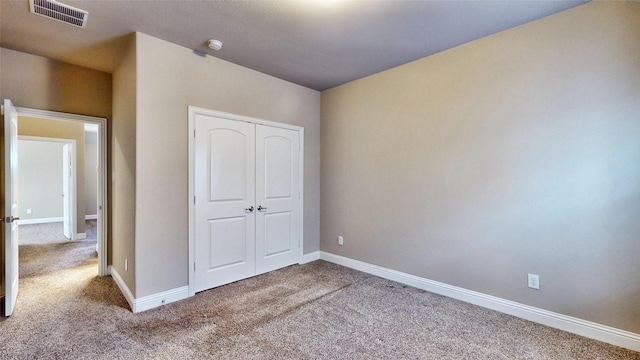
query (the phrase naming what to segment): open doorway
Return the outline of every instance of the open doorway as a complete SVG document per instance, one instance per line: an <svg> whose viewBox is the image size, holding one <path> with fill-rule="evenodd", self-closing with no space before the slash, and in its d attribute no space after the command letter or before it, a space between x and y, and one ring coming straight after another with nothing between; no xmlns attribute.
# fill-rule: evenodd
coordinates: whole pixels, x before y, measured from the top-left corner
<svg viewBox="0 0 640 360"><path fill-rule="evenodd" d="M40 155L40 159L30 159L35 163L35 169L29 169L18 161L20 212L20 244L39 244L85 241L94 242L98 260L98 275L102 276L107 275L106 216L106 119L79 115L22 108L16 108L18 115L18 131L20 135L20 143L24 142L28 146L37 142L40 148L50 149ZM21 155L19 150L18 154L22 161L31 153ZM42 158L47 158L49 165L43 164ZM32 173L22 174L23 167Z"/></svg>
<svg viewBox="0 0 640 360"><path fill-rule="evenodd" d="M76 144L76 139L33 136L27 136L21 135L18 141L18 162L19 166L18 187L20 222L20 245L50 244L85 239L88 232L78 233L76 224L78 220L76 212L77 207ZM95 204L97 196L94 186L87 191L87 183L97 180L88 178L85 174L84 181L84 195L85 203L92 197ZM79 158L84 159L85 169L95 154L87 156L87 148L85 139L84 155Z"/></svg>

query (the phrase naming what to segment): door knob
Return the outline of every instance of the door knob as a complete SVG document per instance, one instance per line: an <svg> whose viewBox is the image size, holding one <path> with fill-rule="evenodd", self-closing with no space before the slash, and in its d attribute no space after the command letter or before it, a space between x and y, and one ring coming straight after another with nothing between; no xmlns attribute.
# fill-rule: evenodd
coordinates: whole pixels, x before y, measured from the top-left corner
<svg viewBox="0 0 640 360"><path fill-rule="evenodd" d="M245 208L246 213L247 212L253 212L254 208L255 207L251 206L247 208Z"/></svg>
<svg viewBox="0 0 640 360"><path fill-rule="evenodd" d="M258 206L257 210L260 211L267 210L267 207L263 207L262 205L258 205Z"/></svg>

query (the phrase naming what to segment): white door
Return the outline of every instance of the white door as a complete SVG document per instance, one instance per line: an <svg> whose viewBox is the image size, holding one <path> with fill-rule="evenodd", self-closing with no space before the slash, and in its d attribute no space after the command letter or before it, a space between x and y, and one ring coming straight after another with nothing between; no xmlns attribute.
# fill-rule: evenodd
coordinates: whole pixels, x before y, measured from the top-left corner
<svg viewBox="0 0 640 360"><path fill-rule="evenodd" d="M228 120L206 115L197 114L195 118L195 144L194 148L195 184L194 265L194 288L196 292L208 289L255 275L255 132L255 126L252 124Z"/></svg>
<svg viewBox="0 0 640 360"><path fill-rule="evenodd" d="M62 187L63 207L63 230L64 236L68 239L72 239L71 226L71 193L70 189L71 183L72 167L71 144L65 144L63 147L63 183Z"/></svg>
<svg viewBox="0 0 640 360"><path fill-rule="evenodd" d="M256 269L258 274L270 271L297 263L299 259L300 225L300 157L300 145L299 132L292 130L260 125L256 125L256 253Z"/></svg>
<svg viewBox="0 0 640 360"><path fill-rule="evenodd" d="M4 313L6 317L12 314L16 301L18 293L18 281L19 275L18 270L19 266L18 259L18 210L18 190L17 186L18 166L18 115L16 110L10 100L5 99L4 102L4 166L5 195L4 214L3 221L5 225L5 306Z"/></svg>

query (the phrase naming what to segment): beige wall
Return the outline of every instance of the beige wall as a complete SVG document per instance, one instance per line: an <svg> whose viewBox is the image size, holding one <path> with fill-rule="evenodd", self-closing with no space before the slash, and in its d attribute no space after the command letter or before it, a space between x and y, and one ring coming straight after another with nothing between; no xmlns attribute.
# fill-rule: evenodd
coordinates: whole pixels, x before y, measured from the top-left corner
<svg viewBox="0 0 640 360"><path fill-rule="evenodd" d="M98 175L97 171L98 161L98 149L97 132L85 131L85 213L87 216L92 215L97 215L98 211Z"/></svg>
<svg viewBox="0 0 640 360"><path fill-rule="evenodd" d="M319 250L319 166L320 162L319 125L320 93L210 56L202 57L188 49L143 34L137 33L137 75L138 89L137 98L136 157L136 296L140 297L188 285L188 106L191 105L305 127L305 169L304 186L305 208L304 230L305 252Z"/></svg>
<svg viewBox="0 0 640 360"><path fill-rule="evenodd" d="M136 209L135 205L136 191L136 98L137 94L136 67L136 45L135 36L132 35L128 46L119 64L113 74L113 103L112 156L113 172L111 177L113 182L112 203L112 266L122 278L133 295L136 296L135 283L136 283L135 234ZM125 260L128 260L128 270L125 270Z"/></svg>
<svg viewBox="0 0 640 360"><path fill-rule="evenodd" d="M18 144L18 161L19 167L18 178L19 200L18 198L20 223L25 220L55 218L63 218L63 197L61 197L63 186L63 152L65 143L61 142L26 139L19 139ZM30 214L26 212L29 209L33 210Z"/></svg>
<svg viewBox="0 0 640 360"><path fill-rule="evenodd" d="M57 121L23 116L19 116L18 123L18 132L20 136L31 136L55 138L66 139L75 139L76 161L76 218L77 228L76 233L80 234L85 232L85 211L84 172L84 127L83 123L73 122Z"/></svg>
<svg viewBox="0 0 640 360"><path fill-rule="evenodd" d="M106 118L109 138L112 100L112 91L111 74L59 62L42 57L24 53L0 47L0 99L10 99L15 106L85 115ZM111 236L110 223L107 223L108 262L110 263L110 250ZM109 173L111 168L110 156L108 157L107 166ZM111 183L108 179L107 192L111 194ZM107 202L108 209L112 208L108 197Z"/></svg>
<svg viewBox="0 0 640 360"><path fill-rule="evenodd" d="M323 92L322 107L321 250L625 330L640 333L640 138L640 2L594 2ZM541 290L527 289L527 273L540 274ZM337 246L336 236L343 235L345 246Z"/></svg>
<svg viewBox="0 0 640 360"><path fill-rule="evenodd" d="M2 79L0 90L2 98L10 98L15 106L93 116L111 118L111 74L64 63L0 47L0 68Z"/></svg>

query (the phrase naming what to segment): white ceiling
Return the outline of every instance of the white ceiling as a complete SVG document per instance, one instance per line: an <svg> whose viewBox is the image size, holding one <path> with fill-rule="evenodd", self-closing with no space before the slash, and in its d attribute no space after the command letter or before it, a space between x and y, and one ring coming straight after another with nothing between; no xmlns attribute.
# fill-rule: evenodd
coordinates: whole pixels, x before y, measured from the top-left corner
<svg viewBox="0 0 640 360"><path fill-rule="evenodd" d="M104 1L100 0L60 0L60 2L88 11L89 17L85 30L29 13L28 0L0 0L0 45L4 47L112 73L122 51L125 35L137 31L317 90L323 90L430 55L455 46L582 4L585 0L505 1L416 1L382 0L372 1L308 0L286 1L191 1L157 0ZM216 38L224 43L223 50L215 52L205 47L208 38Z"/></svg>

